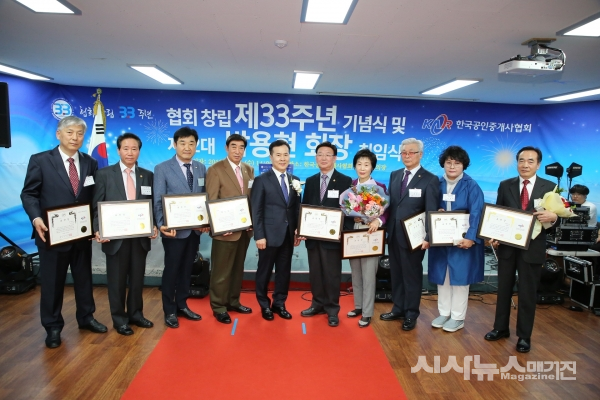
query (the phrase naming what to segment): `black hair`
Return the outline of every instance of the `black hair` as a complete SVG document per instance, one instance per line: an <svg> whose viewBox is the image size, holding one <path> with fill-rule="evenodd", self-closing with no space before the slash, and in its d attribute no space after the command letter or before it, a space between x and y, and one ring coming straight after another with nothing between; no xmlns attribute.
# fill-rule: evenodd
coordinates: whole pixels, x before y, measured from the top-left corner
<svg viewBox="0 0 600 400"><path fill-rule="evenodd" d="M355 155L353 159L353 168L356 168L357 161L361 158L368 158L374 171L377 163L377 158L375 154L370 150L365 148L358 151Z"/></svg>
<svg viewBox="0 0 600 400"><path fill-rule="evenodd" d="M136 135L135 134L130 132L128 132L121 134L117 139L117 148L120 149L122 141L126 139L133 139L137 141L138 143L138 149L141 150L142 146L142 142L140 138Z"/></svg>
<svg viewBox="0 0 600 400"><path fill-rule="evenodd" d="M443 169L445 162L449 159L454 160L460 162L463 166L463 170L466 170L470 164L470 159L468 154L462 147L458 146L449 146L440 154L439 159L439 164Z"/></svg>
<svg viewBox="0 0 600 400"><path fill-rule="evenodd" d="M198 136L197 131L191 128L187 127L183 127L179 129L174 133L173 140L174 144L176 144L179 139L182 138L193 137L197 143L198 141Z"/></svg>
<svg viewBox="0 0 600 400"><path fill-rule="evenodd" d="M539 148L531 146L525 146L518 151L516 155L516 159L518 162L520 154L524 151L535 151L537 154L538 158L537 162L540 163L541 163L542 159L542 152Z"/></svg>
<svg viewBox="0 0 600 400"><path fill-rule="evenodd" d="M287 146L288 150L288 152L291 152L291 148L288 142L282 139L280 139L271 143L269 147L269 154L272 155L273 153L273 149L274 147Z"/></svg>
<svg viewBox="0 0 600 400"><path fill-rule="evenodd" d="M572 186L570 190L569 191L570 194L580 194L586 196L588 195L590 191L588 187L584 186L585 185L575 184L577 185Z"/></svg>
<svg viewBox="0 0 600 400"><path fill-rule="evenodd" d="M316 147L315 152L316 154L320 148L325 147L329 148L333 150L333 155L336 156L337 156L337 147L330 142L328 141L326 141L321 143Z"/></svg>
<svg viewBox="0 0 600 400"><path fill-rule="evenodd" d="M239 134L231 134L226 140L226 147L228 147L231 141L242 141L245 149L247 146L247 138Z"/></svg>

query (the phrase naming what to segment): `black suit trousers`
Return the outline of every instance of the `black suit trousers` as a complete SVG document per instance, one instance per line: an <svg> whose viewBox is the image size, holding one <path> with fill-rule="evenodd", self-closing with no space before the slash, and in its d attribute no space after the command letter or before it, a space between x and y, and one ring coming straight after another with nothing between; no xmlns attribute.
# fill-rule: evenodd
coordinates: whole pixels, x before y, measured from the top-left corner
<svg viewBox="0 0 600 400"><path fill-rule="evenodd" d="M339 303L342 265L341 257L339 248L326 248L322 242L318 240L314 242L314 247L307 250L309 266L309 279L311 287L312 297L312 302L311 307L320 310L324 310L330 316L337 316L340 309Z"/></svg>
<svg viewBox="0 0 600 400"><path fill-rule="evenodd" d="M188 237L183 239L162 238L165 255L164 257L165 263L161 283L163 307L165 315L174 314L180 309L186 308L191 282L191 275L193 264L199 248L200 236L192 231Z"/></svg>
<svg viewBox="0 0 600 400"><path fill-rule="evenodd" d="M523 338L530 338L532 333L535 315L537 299L537 289L540 281L542 264L531 264L524 261L521 253L527 250L515 250L509 258L499 258L498 263L498 286L496 312L495 316L494 329L501 330L508 330L511 310L511 301L515 279L515 274L518 270L518 303L517 326L516 332L518 337Z"/></svg>
<svg viewBox="0 0 600 400"><path fill-rule="evenodd" d="M47 331L58 328L62 330L64 323L61 311L63 303L64 287L68 268L71 267L71 273L73 278L76 307L76 318L79 325L87 324L92 320L95 307L93 296L91 261L91 242L87 239L72 243L71 249L65 252L49 251L44 247L39 246L41 292L40 305L40 314L42 324Z"/></svg>
<svg viewBox="0 0 600 400"><path fill-rule="evenodd" d="M138 238L124 239L119 249L114 255L106 254L107 279L108 293L111 314L114 326L120 326L135 321L140 321L143 317L143 300L142 298L147 251L141 246L141 239ZM127 286L129 286L129 290L127 293ZM125 307L127 304L127 312Z"/></svg>
<svg viewBox="0 0 600 400"><path fill-rule="evenodd" d="M424 250L418 250L413 252L395 243L390 243L388 247L390 255L392 294L393 305L392 312L401 314L408 318L416 319L421 314L419 310L422 291L423 268L422 263L425 252Z"/></svg>
<svg viewBox="0 0 600 400"><path fill-rule="evenodd" d="M257 300L261 308L271 307L271 302L267 295L269 282L272 274L273 266L275 266L275 282L272 305L278 307L284 307L288 296L291 271L291 260L293 253L293 242L290 236L289 229L286 229L286 236L281 246L277 247L271 247L267 246L264 250L259 250L259 257L255 280L256 286L256 294Z"/></svg>

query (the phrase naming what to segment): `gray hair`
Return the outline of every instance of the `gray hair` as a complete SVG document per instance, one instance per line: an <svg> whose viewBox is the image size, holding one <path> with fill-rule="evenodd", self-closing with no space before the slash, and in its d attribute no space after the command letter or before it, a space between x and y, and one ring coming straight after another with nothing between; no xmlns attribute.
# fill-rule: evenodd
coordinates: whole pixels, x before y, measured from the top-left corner
<svg viewBox="0 0 600 400"><path fill-rule="evenodd" d="M87 130L87 126L86 122L82 119L78 117L74 116L69 116L60 120L57 127L57 130L61 130L65 129L70 126L76 125L77 126L82 126L85 132Z"/></svg>
<svg viewBox="0 0 600 400"><path fill-rule="evenodd" d="M408 138L406 139L405 139L401 142L400 151L403 151L403 147L406 145L413 144L417 144L420 152L423 152L424 146L423 142L422 141L415 138Z"/></svg>

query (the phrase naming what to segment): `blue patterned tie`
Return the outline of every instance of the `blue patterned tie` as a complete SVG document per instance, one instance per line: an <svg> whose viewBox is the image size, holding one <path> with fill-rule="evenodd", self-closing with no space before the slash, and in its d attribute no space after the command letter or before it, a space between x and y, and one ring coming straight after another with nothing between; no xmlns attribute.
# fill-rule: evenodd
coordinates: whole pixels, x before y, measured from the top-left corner
<svg viewBox="0 0 600 400"><path fill-rule="evenodd" d="M404 193L406 189L408 182L409 177L411 173L410 171L406 170L405 173L401 186L400 196L402 196Z"/></svg>
<svg viewBox="0 0 600 400"><path fill-rule="evenodd" d="M191 164L189 163L185 163L187 164L182 164L186 167L187 171L186 173L188 185L190 189L190 191L193 191L193 175L190 169L191 168Z"/></svg>
<svg viewBox="0 0 600 400"><path fill-rule="evenodd" d="M281 186L282 190L286 203L289 201L289 196L284 172L281 175Z"/></svg>

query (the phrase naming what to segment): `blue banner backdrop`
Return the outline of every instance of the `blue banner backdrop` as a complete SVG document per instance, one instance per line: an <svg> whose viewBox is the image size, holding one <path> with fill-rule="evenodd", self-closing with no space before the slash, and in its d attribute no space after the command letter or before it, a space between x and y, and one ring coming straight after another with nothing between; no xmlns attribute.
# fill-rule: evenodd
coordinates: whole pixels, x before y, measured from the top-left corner
<svg viewBox="0 0 600 400"><path fill-rule="evenodd" d="M239 133L249 138L244 161L254 166L257 172L260 164L269 163L268 144L281 137L290 143L294 173L303 179L317 172L314 150L318 143L328 139L339 147L337 169L353 177L352 157L360 148L367 147L377 154L378 162L374 178L387 184L390 172L403 166L399 156L399 145L407 136L423 140L425 147L422 166L438 175L443 172L437 161L440 152L449 145L460 145L470 154L471 164L467 171L481 185L487 202L495 201L498 182L516 174L516 150L525 145L538 146L544 154L539 174L544 177L544 165L559 161L565 168L573 162L583 165L583 174L572 182L588 185L591 191L588 200L600 204L597 142L600 130L600 101L550 105L514 105L483 103L300 95L102 88L101 98L106 110L106 141L109 164L117 163L116 138L124 132L135 132L144 141L138 164L148 169L174 155L171 138L175 130L184 125L197 129L200 138L195 159L208 166L225 157L225 141L228 134ZM19 199L30 155L52 148L58 144L55 134L58 119L68 115L80 116L89 124L83 151L87 151L92 124L96 87L78 87L31 81L0 74L0 80L8 82L13 148L0 150L2 193L0 197L0 229L27 251L36 251L30 238L31 227ZM560 185L566 188L566 175Z"/></svg>

